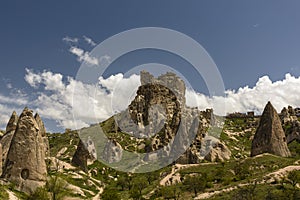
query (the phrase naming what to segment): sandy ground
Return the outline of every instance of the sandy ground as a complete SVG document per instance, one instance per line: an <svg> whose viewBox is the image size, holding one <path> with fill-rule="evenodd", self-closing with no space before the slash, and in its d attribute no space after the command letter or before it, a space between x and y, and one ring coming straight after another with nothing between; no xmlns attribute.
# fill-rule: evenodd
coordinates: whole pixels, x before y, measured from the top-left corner
<svg viewBox="0 0 300 200"><path fill-rule="evenodd" d="M9 195L9 200L18 200L18 196L17 198L14 193L8 190L6 190Z"/></svg>
<svg viewBox="0 0 300 200"><path fill-rule="evenodd" d="M180 179L180 174L176 172L178 171L185 168L196 166L203 165L214 164L216 163L202 163L200 164L176 164L172 166L172 168L171 173L166 176L160 181L160 185L164 186L168 185L173 184L177 182L181 182ZM171 182L171 177L172 178L172 184Z"/></svg>
<svg viewBox="0 0 300 200"><path fill-rule="evenodd" d="M300 166L298 165L291 165L293 166L288 166L284 168L278 170L274 172L270 173L265 176L267 180L266 182L268 183L273 181L275 180L279 180L283 178L285 176L290 172L296 170L300 170Z"/></svg>

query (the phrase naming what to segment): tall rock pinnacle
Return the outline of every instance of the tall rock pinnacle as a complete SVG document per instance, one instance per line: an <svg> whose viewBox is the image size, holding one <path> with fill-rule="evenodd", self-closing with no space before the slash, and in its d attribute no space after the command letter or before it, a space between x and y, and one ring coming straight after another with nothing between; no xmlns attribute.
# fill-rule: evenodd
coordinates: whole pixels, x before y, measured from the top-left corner
<svg viewBox="0 0 300 200"><path fill-rule="evenodd" d="M44 185L47 177L47 170L45 160L45 149L44 140L40 132L40 128L38 124L33 116L32 110L25 108L19 118L15 132L13 136L9 150L7 155L7 159L5 163L4 170L2 176L12 182L17 186L19 190L29 193L33 191L38 187Z"/></svg>
<svg viewBox="0 0 300 200"><path fill-rule="evenodd" d="M16 127L17 127L18 117L16 112L14 110L13 112L8 123L6 127L6 133L13 131L15 131Z"/></svg>
<svg viewBox="0 0 300 200"><path fill-rule="evenodd" d="M255 156L264 153L269 153L280 156L285 157L287 157L291 155L289 150L287 146L285 134L283 129L281 125L281 122L276 110L275 109L270 102L268 102L265 108L261 117L259 126L255 134L253 141L252 140L251 156Z"/></svg>

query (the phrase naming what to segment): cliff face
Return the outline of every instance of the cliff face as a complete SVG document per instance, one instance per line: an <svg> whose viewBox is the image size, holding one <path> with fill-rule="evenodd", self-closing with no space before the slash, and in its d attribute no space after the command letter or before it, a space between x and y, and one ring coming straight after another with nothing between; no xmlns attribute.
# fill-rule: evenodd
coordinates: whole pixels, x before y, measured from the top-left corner
<svg viewBox="0 0 300 200"><path fill-rule="evenodd" d="M214 121L213 111L210 108L205 111L200 111L196 108L190 108L185 105L185 84L177 75L169 72L156 78L148 72L142 71L140 75L142 85L138 89L136 96L129 106L127 110L116 117L117 126L116 130L129 133L138 138L147 138L151 145L146 145L145 152L149 153L163 149L162 155L150 155L147 159L159 157L163 155L181 155L177 162L182 163L197 163L206 156L201 154L201 145L204 146L202 139L208 129Z"/></svg>
<svg viewBox="0 0 300 200"><path fill-rule="evenodd" d="M280 156L285 157L286 157L290 156L290 152L288 148L284 131L282 127L281 122L276 110L275 109L270 102L268 102L265 108L261 117L259 127L258 127L253 139L252 144L251 152L251 156L255 156L259 154L265 153L269 153Z"/></svg>
<svg viewBox="0 0 300 200"><path fill-rule="evenodd" d="M150 74L147 72L141 72L141 82L142 84L139 88L136 96L129 106L129 111L131 119L138 125L138 130L148 137L160 131L155 137L151 150L156 150L169 143L176 133L179 127L180 119L184 109L185 101L184 95L185 93L185 87L183 81L174 74L169 73L161 76L156 79Z"/></svg>

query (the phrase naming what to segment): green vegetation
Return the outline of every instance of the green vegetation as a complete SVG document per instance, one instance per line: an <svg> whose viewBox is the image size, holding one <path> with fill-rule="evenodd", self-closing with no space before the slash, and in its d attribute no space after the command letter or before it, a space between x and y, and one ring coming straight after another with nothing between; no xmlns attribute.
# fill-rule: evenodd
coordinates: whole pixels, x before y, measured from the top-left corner
<svg viewBox="0 0 300 200"><path fill-rule="evenodd" d="M0 199L8 199L8 194L6 190L13 191L19 199L59 200L65 197L77 197L81 199L90 199L98 194L101 199L125 199L139 200L144 199L166 199L185 200L192 199L202 193L206 193L218 192L207 199L216 200L247 200L300 199L300 192L297 184L300 184L300 171L293 171L285 175L283 179L275 178L270 174L290 165L296 165L300 159L300 145L296 140L288 145L293 157L288 158L283 158L269 154L265 154L254 157L249 157L251 148L251 141L255 132L259 119L255 118L227 118L223 130L215 127L208 129L208 133L213 136L219 136L216 134L221 133L220 138L232 152L232 156L230 160L222 162L211 163L204 161L202 163L184 168L177 169L176 174L179 175L180 182L173 181L169 179L170 184L164 186L160 185L160 181L173 171L171 165L159 170L153 172L140 174L138 173L131 174L116 170L107 166L98 160L88 165L89 175L77 169L69 168L51 171L49 167L49 179L47 183L44 187L39 188L33 193L28 196L16 190L13 184L4 186L0 186ZM77 131L66 130L63 134L57 133L48 135L51 149L50 156L55 156L58 152L62 152L58 159L69 163L79 140ZM127 150L142 152L143 150L136 148L143 143L147 146L151 145L151 139L139 140L134 139L127 134L123 133L116 129L112 117L110 119L100 124L108 137L115 139ZM70 184L81 189L84 194L75 192L67 188L67 184ZM135 166L127 166L127 159L132 159L125 153L122 161L124 166L131 168ZM100 188L103 188L103 192L100 196ZM60 150L66 147L64 153ZM287 125L286 130L290 130Z"/></svg>
<svg viewBox="0 0 300 200"><path fill-rule="evenodd" d="M0 185L0 199L8 199L9 196L6 190L8 188L4 187L6 186Z"/></svg>

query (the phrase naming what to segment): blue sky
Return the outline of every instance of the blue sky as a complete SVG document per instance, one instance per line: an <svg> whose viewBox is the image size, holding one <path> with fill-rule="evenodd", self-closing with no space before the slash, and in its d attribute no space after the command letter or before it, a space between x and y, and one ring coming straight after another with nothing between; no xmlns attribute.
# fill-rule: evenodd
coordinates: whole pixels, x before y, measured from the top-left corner
<svg viewBox="0 0 300 200"><path fill-rule="evenodd" d="M70 45L62 40L66 37L81 38L77 46L88 51L93 48L84 41L83 36L89 37L98 44L109 37L125 30L141 27L163 27L182 32L199 42L207 51L216 63L223 78L226 89L238 89L247 85L251 88L255 86L259 78L266 75L273 81L284 80L286 72L297 78L300 74L300 1L285 1L271 0L261 1L257 0L245 1L191 1L187 2L174 0L158 1L116 1L112 0L106 1L13 1L0 1L0 42L1 46L0 61L1 67L0 84L0 94L7 97L18 90L28 96L39 91L33 88L24 79L26 72L25 68L31 69L38 73L44 70L63 75L65 80L67 76L74 77L81 64L69 50ZM125 70L127 66L146 61L157 62L184 68L185 63L167 54L155 51L148 51L129 55L112 66L106 77ZM205 89L199 77L193 77L193 73L188 70L184 72L190 77L192 84L197 91L205 93ZM10 102L1 100L2 106L9 107ZM54 131L56 125L49 120L49 125ZM10 106L14 108L19 106Z"/></svg>

